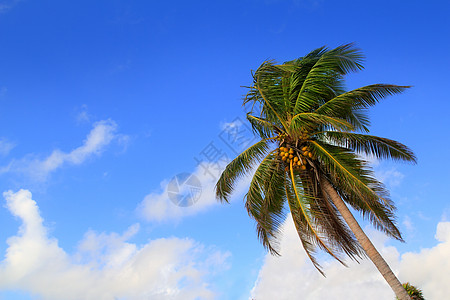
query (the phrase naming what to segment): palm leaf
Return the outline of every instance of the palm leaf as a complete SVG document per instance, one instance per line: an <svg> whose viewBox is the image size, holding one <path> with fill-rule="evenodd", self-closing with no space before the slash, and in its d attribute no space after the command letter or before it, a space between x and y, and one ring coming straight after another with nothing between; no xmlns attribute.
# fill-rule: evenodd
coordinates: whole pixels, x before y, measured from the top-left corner
<svg viewBox="0 0 450 300"><path fill-rule="evenodd" d="M273 124L263 119L254 116L249 113L247 115L247 119L250 123L252 127L254 133L258 134L260 137L264 139L269 138L274 136L278 133L283 132L280 128Z"/></svg>
<svg viewBox="0 0 450 300"><path fill-rule="evenodd" d="M354 208L363 213L363 216L368 218L376 228L397 239L402 240L401 235L393 220L393 213L395 208L382 184L377 181L364 163L358 159L357 155L343 148L335 146L324 144L318 141L311 141L315 155L322 161L321 165L325 168L325 174L329 174L330 178L333 178L337 189L342 197Z"/></svg>
<svg viewBox="0 0 450 300"><path fill-rule="evenodd" d="M284 176L282 170L282 166L281 162L276 155L268 154L260 164L255 172L250 185L249 190L245 198L246 199L245 206L249 215L257 222L257 230L258 236L262 244L273 254L278 255L278 244L277 237L280 233L280 227L285 218L286 213L284 209Z"/></svg>
<svg viewBox="0 0 450 300"><path fill-rule="evenodd" d="M319 126L331 128L338 130L345 130L349 131L353 130L353 126L348 122L346 120L334 117L330 117L330 116L313 113L299 113L293 117L291 122L290 129L295 130L305 129L308 131L312 131Z"/></svg>
<svg viewBox="0 0 450 300"><path fill-rule="evenodd" d="M307 194L315 196L313 197L308 197L309 200L310 210L312 214L314 223L319 225L321 229L326 235L328 243L331 245L336 253L345 253L347 256L356 261L365 255L365 253L360 245L356 240L354 235L348 227L334 204L324 191L322 187L319 179L321 175L316 173L317 169L313 168L299 173L301 180L302 189Z"/></svg>
<svg viewBox="0 0 450 300"><path fill-rule="evenodd" d="M381 159L386 159L401 160L416 163L416 158L413 152L406 146L396 141L375 136L354 133L338 132L329 131L324 134L335 144L352 150L361 153Z"/></svg>
<svg viewBox="0 0 450 300"><path fill-rule="evenodd" d="M356 71L362 69L361 61L363 57L359 49L354 48L352 44L347 44L326 52L321 56L310 70L299 91L294 110L295 115L301 112L311 112L312 109L316 109L320 104L337 96L343 92L343 85L341 77L351 71Z"/></svg>
<svg viewBox="0 0 450 300"><path fill-rule="evenodd" d="M236 180L240 178L247 173L266 155L269 150L269 145L270 139L264 139L251 146L244 151L226 166L219 179L215 187L217 200L228 202L229 197L233 190Z"/></svg>
<svg viewBox="0 0 450 300"><path fill-rule="evenodd" d="M350 91L337 96L321 105L315 112L321 114L325 114L331 116L341 117L346 115L354 109L358 109L367 108L376 104L382 99L388 96L401 93L411 86L402 86L387 84L373 84Z"/></svg>
<svg viewBox="0 0 450 300"><path fill-rule="evenodd" d="M302 215L298 206L294 195L289 184L286 179L285 184L285 189L286 195L293 220L295 227L303 247L306 253L310 259L316 269L325 277L325 273L323 271L321 266L315 257L315 253L317 252L316 247L312 239L308 229L307 225L302 217Z"/></svg>
<svg viewBox="0 0 450 300"><path fill-rule="evenodd" d="M286 112L285 102L283 92L283 88L281 83L281 79L286 72L283 68L279 68L271 61L266 61L257 69L254 75L254 84L247 95L244 100L244 105L249 102L257 102L261 104L261 114L269 121L279 123L285 128L287 127L284 117Z"/></svg>
<svg viewBox="0 0 450 300"><path fill-rule="evenodd" d="M295 204L292 206L297 208L297 214L301 220L303 224L303 226L309 234L314 242L322 249L332 256L337 260L343 264L344 264L342 260L337 256L336 250L331 248L327 242L328 236L319 230L322 228L316 226L317 223L312 220L315 213L311 209L311 207L308 202L315 198L313 195L306 193L304 189L302 189L298 182L298 176L294 176L294 170L291 162L289 169L290 174L290 182L292 189L292 193L294 196Z"/></svg>

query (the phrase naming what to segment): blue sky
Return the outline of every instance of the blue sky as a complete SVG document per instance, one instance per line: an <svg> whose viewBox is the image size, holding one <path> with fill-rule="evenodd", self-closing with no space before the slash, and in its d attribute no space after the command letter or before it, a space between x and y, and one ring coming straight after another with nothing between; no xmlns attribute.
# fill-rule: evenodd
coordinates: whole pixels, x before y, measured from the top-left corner
<svg viewBox="0 0 450 300"><path fill-rule="evenodd" d="M450 145L447 129L449 105L447 93L450 45L448 34L450 5L447 1L365 1L286 0L202 1L52 1L13 0L0 2L0 190L3 194L0 212L0 299L173 299L272 299L269 292L276 292L280 300L302 294L309 299L326 299L327 295L344 299L359 299L370 290L392 298L391 290L378 276L370 262L345 269L324 256L326 279L320 277L307 261L287 219L282 259L269 257L257 240L254 223L247 215L242 200L245 189L245 179L230 205L216 204L213 195L216 161L208 161L204 152L213 148L223 157L233 158L239 146L227 144L225 131L239 128L250 142L252 137L243 123L242 86L251 84L251 72L268 58L282 62L297 58L322 45L333 47L354 41L366 55L365 70L347 77L348 89L374 83L389 83L414 86L402 95L388 98L370 111L373 134L398 140L411 147L418 157L417 166L374 161L374 170L388 187L397 206L398 224L406 240L404 244L386 239L362 222L402 281L410 281L422 287L428 299L440 299L440 287L450 280L441 274L450 274L450 206L447 192L450 164L446 156ZM176 207L168 197L166 187L171 178L183 172L193 173L201 181L202 193L196 204L186 208ZM214 171L205 175L204 166ZM341 283L344 272L349 281Z"/></svg>

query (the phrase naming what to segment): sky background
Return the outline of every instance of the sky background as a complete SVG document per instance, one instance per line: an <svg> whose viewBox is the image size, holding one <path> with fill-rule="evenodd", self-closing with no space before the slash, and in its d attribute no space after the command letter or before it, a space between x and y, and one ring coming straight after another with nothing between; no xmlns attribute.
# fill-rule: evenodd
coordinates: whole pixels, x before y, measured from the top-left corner
<svg viewBox="0 0 450 300"><path fill-rule="evenodd" d="M322 278L305 256L288 217L284 225L281 258L268 256L257 239L254 222L248 217L242 201L247 181L243 180L229 205L220 205L214 200L213 187L221 167L219 158L234 158L243 145L230 143L228 131L237 130L251 143L251 133L243 122L245 115L242 105L243 86L251 84L251 74L266 58L282 62L298 58L323 45L332 48L353 41L365 54L365 70L347 76L347 89L375 83L388 83L414 86L403 94L385 99L370 111L373 134L397 140L409 146L418 156L418 165L373 161L376 174L388 187L397 206L398 224L407 243L394 242L375 231L363 220L362 225L403 282L409 281L422 288L427 299L443 299L446 285L450 280L450 205L447 191L449 182L448 85L450 64L449 1L343 1L309 0L177 1L66 1L0 0L0 202L0 299L291 299L300 295L307 299L393 299L393 293L369 261L344 268L326 256L320 256L327 278ZM170 201L165 187L174 176L184 172L193 173L201 182L202 192L197 202L189 207L178 207Z"/></svg>

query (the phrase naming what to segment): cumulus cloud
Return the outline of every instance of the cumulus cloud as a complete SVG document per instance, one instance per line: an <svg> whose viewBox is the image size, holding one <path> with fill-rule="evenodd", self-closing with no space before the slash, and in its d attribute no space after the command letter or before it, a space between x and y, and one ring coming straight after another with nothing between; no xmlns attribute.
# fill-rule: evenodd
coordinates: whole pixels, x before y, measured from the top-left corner
<svg viewBox="0 0 450 300"><path fill-rule="evenodd" d="M173 189L169 188L171 180L165 180L161 182L161 190L158 192L153 192L145 196L142 202L137 206L137 213L143 218L148 221L163 221L180 219L184 217L191 216L211 208L216 205L219 205L215 197L215 185L223 169L222 167L214 163L201 162L192 174L199 184L195 186L200 188L196 195L192 195L192 199L196 199L191 205L185 206L176 205L176 201L171 200L170 196L174 194ZM236 184L234 196L241 195L247 185L248 186L250 177L245 177ZM184 185L179 187L181 188L175 192L182 195L188 191L189 186Z"/></svg>
<svg viewBox="0 0 450 300"><path fill-rule="evenodd" d="M45 180L49 174L67 164L70 165L78 165L84 162L91 157L100 155L109 144L114 140L116 140L121 143L127 140L126 136L117 133L117 124L111 120L102 120L94 124L92 129L87 136L82 145L69 152L65 152L58 149L54 150L49 156L43 159L33 158L29 156L19 160L13 160L8 166L1 169L1 173L10 172L14 172L26 174L35 179L41 181Z"/></svg>
<svg viewBox="0 0 450 300"><path fill-rule="evenodd" d="M393 293L370 260L363 260L360 264L348 260L349 269L332 260L321 260L327 277L322 277L314 268L302 249L290 216L283 225L284 235L281 244L281 257L266 256L254 287L251 293L251 298L260 300L269 299L295 299L300 296L304 299L312 300L317 299L364 299L368 300L389 299L395 299ZM401 255L395 247L386 245L388 239L378 232L368 230L370 237L381 254L402 281L408 281L422 289L426 299L443 299L447 296L443 288L450 280L450 222L440 222L437 227L436 238L439 242L436 246L422 250L418 253L409 252Z"/></svg>
<svg viewBox="0 0 450 300"><path fill-rule="evenodd" d="M162 238L150 241L144 245L137 245L127 241L139 230L139 225L133 225L124 234L87 232L74 255L69 254L59 247L57 239L50 236L39 213L39 209L30 192L25 189L14 193L10 191L4 193L8 210L22 222L17 234L7 240L8 247L6 251L4 260L0 262L0 288L4 290L19 290L32 293L46 299L214 299L214 294L206 278L218 265L225 262L229 254L206 248L190 239Z"/></svg>
<svg viewBox="0 0 450 300"><path fill-rule="evenodd" d="M426 299L444 299L449 296L444 287L446 287L450 281L450 222L438 222L435 238L439 242L435 247L422 249L419 253L409 252L402 255L399 274L402 278L406 278L411 282L420 287L423 291Z"/></svg>

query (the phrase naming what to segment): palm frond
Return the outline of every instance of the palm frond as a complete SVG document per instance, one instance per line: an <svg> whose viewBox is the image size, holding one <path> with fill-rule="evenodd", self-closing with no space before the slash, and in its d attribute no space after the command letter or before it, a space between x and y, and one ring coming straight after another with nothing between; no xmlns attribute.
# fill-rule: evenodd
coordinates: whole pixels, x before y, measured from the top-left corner
<svg viewBox="0 0 450 300"><path fill-rule="evenodd" d="M354 48L353 44L347 44L325 52L310 70L306 78L303 82L297 98L294 110L295 115L301 112L310 112L318 107L323 103L343 93L342 75L344 75L351 71L356 71L362 69L361 64L363 57L359 49Z"/></svg>
<svg viewBox="0 0 450 300"><path fill-rule="evenodd" d="M264 139L251 146L244 151L228 164L222 173L215 187L216 193L216 197L218 200L228 202L228 199L233 190L236 180L244 175L251 170L266 155L269 150L269 144L272 140L268 139Z"/></svg>
<svg viewBox="0 0 450 300"><path fill-rule="evenodd" d="M257 229L258 237L263 245L274 255L278 255L278 242L277 238L280 233L280 227L285 218L286 214L284 207L285 196L284 191L284 175L281 160L275 155L269 153L260 164L255 172L250 185L249 190L245 198L246 199L245 206L249 215L257 222Z"/></svg>
<svg viewBox="0 0 450 300"><path fill-rule="evenodd" d="M359 131L368 133L369 131L370 121L365 109L355 109L347 115L343 117L347 121L354 126L355 131Z"/></svg>
<svg viewBox="0 0 450 300"><path fill-rule="evenodd" d="M315 110L316 113L325 114L331 116L341 117L356 109L360 109L367 108L376 104L382 99L388 96L401 93L411 86L402 86L387 84L373 84L350 91L337 96L323 104Z"/></svg>
<svg viewBox="0 0 450 300"><path fill-rule="evenodd" d="M254 83L244 100L244 105L249 102L260 103L260 110L262 115L268 122L279 123L285 128L287 127L285 118L286 112L285 100L283 92L283 87L281 83L281 79L287 71L278 67L271 61L266 61L255 71L254 78Z"/></svg>
<svg viewBox="0 0 450 300"><path fill-rule="evenodd" d="M298 235L305 251L308 256L316 269L325 277L325 273L323 271L321 266L315 257L317 250L314 241L309 233L308 227L301 213L294 195L290 185L286 179L285 184L285 191L293 221Z"/></svg>
<svg viewBox="0 0 450 300"><path fill-rule="evenodd" d="M402 240L401 235L394 222L394 215L395 207L392 201L388 197L389 194L381 183L376 180L367 165L359 159L357 155L346 149L336 146L325 144L318 141L312 141L311 144L315 154L321 162L325 174L329 174L330 180L335 183L335 187L343 198L353 207L362 213L364 217L367 217L376 228L397 239Z"/></svg>
<svg viewBox="0 0 450 300"><path fill-rule="evenodd" d="M396 141L375 136L353 133L329 131L324 134L335 144L352 150L358 153L362 153L373 156L380 159L386 159L401 160L416 163L416 158L413 152L406 146Z"/></svg>
<svg viewBox="0 0 450 300"><path fill-rule="evenodd" d="M291 162L289 173L290 171L289 177L290 175L289 181L291 185L292 189L292 193L295 201L293 207L297 208L297 214L302 222L304 227L311 237L315 244L320 248L325 251L337 260L343 264L344 264L342 260L338 257L337 250L332 248L328 243L328 237L321 229L313 219L315 213L311 209L310 201L314 201L315 195L306 193L299 183L299 179L298 176L295 176L293 167Z"/></svg>
<svg viewBox="0 0 450 300"><path fill-rule="evenodd" d="M337 253L345 253L347 256L356 261L366 254L359 243L355 238L354 234L350 230L332 201L328 198L321 185L320 179L321 175L316 173L316 168L299 173L303 190L307 194L315 196L309 198L310 210L313 216L313 221L318 224L326 236L328 242Z"/></svg>
<svg viewBox="0 0 450 300"><path fill-rule="evenodd" d="M337 130L352 131L354 127L350 123L343 119L335 117L332 117L325 115L313 113L299 113L292 118L290 126L290 130L298 130L305 129L308 131L312 131L320 126L322 127L335 129Z"/></svg>
<svg viewBox="0 0 450 300"><path fill-rule="evenodd" d="M362 167L362 162L358 159L356 155L347 149L341 147L330 145L321 141L318 140L314 141L310 141L310 145L312 153L320 161L320 165L327 169L327 173L341 178L344 183L351 187L359 190L369 198L377 198L380 196L376 192L372 190L365 184L364 180L361 176Z"/></svg>
<svg viewBox="0 0 450 300"><path fill-rule="evenodd" d="M393 205L393 202L386 196L383 197L383 201L373 202L363 201L360 194L356 191L343 191L341 186L339 193L344 201L351 205L355 210L360 212L363 218L369 221L372 225L376 229L380 231L393 238L402 242L404 241L400 232L396 224L395 211L395 207L388 207L384 204L388 201Z"/></svg>
<svg viewBox="0 0 450 300"><path fill-rule="evenodd" d="M282 132L282 129L281 129L277 126L261 118L257 117L254 116L248 113L247 115L247 119L250 123L252 127L254 133L258 134L260 137L264 139L272 137Z"/></svg>
<svg viewBox="0 0 450 300"><path fill-rule="evenodd" d="M362 63L364 59L364 55L362 53L360 49L355 47L354 43L350 43L348 44L342 45L335 48L326 53L327 59L322 62L322 67L328 69L335 71L342 75L348 74L350 72L355 72L363 69ZM330 57L330 59L327 58Z"/></svg>
<svg viewBox="0 0 450 300"><path fill-rule="evenodd" d="M293 107L289 111L293 115L293 108L295 106L298 95L308 74L323 54L329 50L324 46L319 48L312 51L304 57L291 61L285 63L285 65L295 66L294 67L289 78L288 77L289 85L289 101L290 107Z"/></svg>

